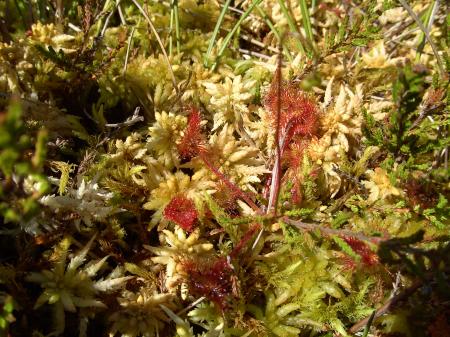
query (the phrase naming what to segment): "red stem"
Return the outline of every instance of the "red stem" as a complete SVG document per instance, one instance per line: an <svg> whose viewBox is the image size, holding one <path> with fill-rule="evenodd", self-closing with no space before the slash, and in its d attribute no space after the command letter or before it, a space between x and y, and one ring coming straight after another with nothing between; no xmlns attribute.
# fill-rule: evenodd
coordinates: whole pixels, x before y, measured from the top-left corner
<svg viewBox="0 0 450 337"><path fill-rule="evenodd" d="M229 188L248 204L251 208L259 214L262 213L260 209L247 194L234 184L221 172L207 159L204 153L200 153L200 157L208 168L209 169Z"/></svg>
<svg viewBox="0 0 450 337"><path fill-rule="evenodd" d="M276 78L277 88L277 94L275 122L276 127L275 130L275 158L273 170L272 169L271 185L269 201L266 213L270 213L273 208L273 214L276 215L277 213L277 207L279 194L281 174L281 162L280 135L280 123L281 101L281 56L279 56L278 65L276 73L277 79Z"/></svg>

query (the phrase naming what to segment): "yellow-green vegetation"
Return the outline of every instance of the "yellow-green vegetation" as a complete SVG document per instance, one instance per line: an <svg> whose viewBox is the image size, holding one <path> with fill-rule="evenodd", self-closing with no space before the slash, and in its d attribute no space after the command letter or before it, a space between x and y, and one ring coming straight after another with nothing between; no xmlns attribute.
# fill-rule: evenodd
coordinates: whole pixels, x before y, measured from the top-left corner
<svg viewBox="0 0 450 337"><path fill-rule="evenodd" d="M450 330L450 217L449 123L450 17L446 2L437 0L145 0L5 0L0 3L0 336L247 337L271 336L284 337L370 336L447 337Z"/></svg>

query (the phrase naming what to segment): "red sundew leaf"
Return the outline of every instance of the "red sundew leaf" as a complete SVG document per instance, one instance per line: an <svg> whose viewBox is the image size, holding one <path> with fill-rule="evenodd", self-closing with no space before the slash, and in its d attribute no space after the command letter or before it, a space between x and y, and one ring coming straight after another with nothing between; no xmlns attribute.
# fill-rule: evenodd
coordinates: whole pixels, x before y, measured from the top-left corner
<svg viewBox="0 0 450 337"><path fill-rule="evenodd" d="M219 205L229 216L233 217L239 215L239 210L238 206L237 201L240 195L235 191L231 189L220 179L216 185L216 192L214 195L214 199Z"/></svg>
<svg viewBox="0 0 450 337"><path fill-rule="evenodd" d="M289 174L283 178L292 182L291 193L291 200L293 204L298 205L302 202L302 197L301 182L298 175L297 170L302 166L304 154L304 150L307 148L308 144L307 140L297 138L290 144L283 158L284 165L287 165L291 170Z"/></svg>
<svg viewBox="0 0 450 337"><path fill-rule="evenodd" d="M319 109L313 100L292 84L281 83L280 97L278 97L278 84L275 77L270 89L265 98L265 106L271 113L274 121L278 105L278 100L280 100L280 139L285 144L289 144L291 139L296 136L310 137L317 133L318 125Z"/></svg>
<svg viewBox="0 0 450 337"><path fill-rule="evenodd" d="M204 260L199 261L189 260L183 262L183 269L187 276L188 285L192 294L205 297L216 304L222 311L230 307L230 304L233 297L237 297L239 292L237 289L236 275L234 269L229 260L237 257L244 247L257 232L261 228L261 224L252 224L239 242L234 248L229 257L221 257L211 261Z"/></svg>
<svg viewBox="0 0 450 337"><path fill-rule="evenodd" d="M301 165L303 160L304 152L308 145L308 144L309 143L304 140L300 139L296 139L293 143L290 144L288 149L283 159L290 168L295 169L299 168Z"/></svg>
<svg viewBox="0 0 450 337"><path fill-rule="evenodd" d="M177 147L181 159L185 160L189 160L197 156L203 150L204 144L204 140L203 136L201 132L201 117L200 113L197 109L193 107L190 114L188 118L188 122L187 127L184 133L183 137Z"/></svg>
<svg viewBox="0 0 450 337"><path fill-rule="evenodd" d="M198 261L189 260L183 262L183 267L184 271L187 275L187 281L191 293L197 296L203 296L214 303L223 311L228 308L233 294L234 283L233 280L235 277L233 269L225 257L221 257L212 262Z"/></svg>
<svg viewBox="0 0 450 337"><path fill-rule="evenodd" d="M368 266L373 266L379 263L379 259L377 254L372 251L369 246L365 242L358 239L354 237L343 237L344 241L350 246L355 253L361 256L362 260L363 263Z"/></svg>
<svg viewBox="0 0 450 337"><path fill-rule="evenodd" d="M344 267L344 270L350 271L352 272L356 270L357 266L357 264L353 258L347 255L345 255L345 256L341 258L342 263Z"/></svg>
<svg viewBox="0 0 450 337"><path fill-rule="evenodd" d="M182 228L187 231L192 231L193 228L198 218L198 213L196 209L193 201L183 196L175 196L169 203L165 208L163 214L165 218L176 223Z"/></svg>

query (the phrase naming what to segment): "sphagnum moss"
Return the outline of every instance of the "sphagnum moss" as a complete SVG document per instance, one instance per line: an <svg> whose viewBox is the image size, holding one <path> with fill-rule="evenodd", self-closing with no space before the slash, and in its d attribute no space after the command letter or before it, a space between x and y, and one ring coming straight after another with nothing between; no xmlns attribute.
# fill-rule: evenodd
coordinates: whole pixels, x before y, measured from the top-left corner
<svg viewBox="0 0 450 337"><path fill-rule="evenodd" d="M193 1L59 1L49 4L19 0L0 3L0 138L0 272L0 336L12 336L281 336L348 336L363 333L367 336L445 336L449 329L449 185L448 152L449 142L448 23L444 4L437 1L359 1L349 4L337 1Z"/></svg>

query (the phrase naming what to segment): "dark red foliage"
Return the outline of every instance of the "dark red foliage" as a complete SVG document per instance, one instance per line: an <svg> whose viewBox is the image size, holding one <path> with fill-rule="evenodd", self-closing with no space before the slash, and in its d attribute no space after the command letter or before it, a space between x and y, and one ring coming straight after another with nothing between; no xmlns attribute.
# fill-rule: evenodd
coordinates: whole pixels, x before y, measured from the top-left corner
<svg viewBox="0 0 450 337"><path fill-rule="evenodd" d="M295 142L290 144L283 159L285 165L292 169L296 169L300 167L301 167L303 159L304 152L307 147L309 143L310 142L308 142L304 140L299 140Z"/></svg>
<svg viewBox="0 0 450 337"><path fill-rule="evenodd" d="M360 256L361 256L363 264L367 266L373 266L379 263L378 255L371 250L367 243L354 237L343 237L344 241L351 247L354 252Z"/></svg>
<svg viewBox="0 0 450 337"><path fill-rule="evenodd" d="M448 311L437 316L433 323L428 327L428 331L431 337L450 337L450 322L449 318L450 316L450 312Z"/></svg>
<svg viewBox="0 0 450 337"><path fill-rule="evenodd" d="M238 286L237 277L234 268L231 264L231 260L237 258L245 246L257 232L261 228L261 224L252 224L230 254L230 256L217 258L212 261L204 259L199 261L187 260L183 262L183 269L187 276L187 280L189 287L191 293L199 297L203 296L214 303L223 311L230 307L233 298L236 298L238 294Z"/></svg>
<svg viewBox="0 0 450 337"><path fill-rule="evenodd" d="M272 177L266 182L266 186L264 190L264 196L269 199L268 208L276 214L277 210L277 205L280 187L280 180L282 176L282 161L287 162L289 168L292 168L291 173L296 171L301 166L303 155L303 150L310 138L316 135L318 130L319 110L315 103L310 97L300 90L292 83L283 82L281 78L281 69L279 66L264 101L265 107L270 111L275 135L276 142L274 164L272 172ZM300 191L300 182L296 181L295 191L293 191L294 203L299 204L302 198ZM291 153L286 157L286 150Z"/></svg>
<svg viewBox="0 0 450 337"><path fill-rule="evenodd" d="M315 134L318 128L318 124L319 110L313 100L292 84L286 83L281 83L280 97L278 97L278 88L277 77L275 77L271 87L265 98L265 106L270 111L275 123L278 105L278 100L280 100L280 128L279 139L285 146L290 143L293 137L299 136L302 137L309 137Z"/></svg>
<svg viewBox="0 0 450 337"><path fill-rule="evenodd" d="M214 194L214 199L223 210L231 217L239 216L240 212L239 213L239 208L237 202L240 196L236 191L230 188L220 179L216 185L217 190Z"/></svg>
<svg viewBox="0 0 450 337"><path fill-rule="evenodd" d="M283 180L288 180L292 182L291 193L291 200L292 204L296 205L300 205L302 201L303 197L302 190L302 185L297 172L300 167L301 167L303 162L304 152L310 142L303 139L299 139L294 142L290 144L283 158L283 163L291 169L289 173Z"/></svg>
<svg viewBox="0 0 450 337"><path fill-rule="evenodd" d="M187 231L192 231L193 228L198 218L198 213L196 209L193 201L181 195L178 195L173 198L165 208L163 214L165 218L176 223L182 228Z"/></svg>
<svg viewBox="0 0 450 337"><path fill-rule="evenodd" d="M234 281L236 278L233 268L224 256L212 262L204 261L196 261L188 260L183 263L183 268L186 274L189 287L191 293L197 296L203 296L217 305L222 311L229 307L232 296L235 292L234 290L236 282Z"/></svg>
<svg viewBox="0 0 450 337"><path fill-rule="evenodd" d="M436 205L438 199L436 191L434 191L432 187L426 179L420 181L416 179L409 179L405 184L404 182L404 187L410 203L413 208L418 205L423 209L431 208Z"/></svg>
<svg viewBox="0 0 450 337"><path fill-rule="evenodd" d="M201 117L200 113L197 109L193 107L190 114L188 118L188 122L187 127L184 133L183 137L177 147L181 159L185 160L189 160L199 155L199 154L204 148L204 140L203 136L201 132Z"/></svg>
<svg viewBox="0 0 450 337"><path fill-rule="evenodd" d="M347 255L344 255L340 260L343 266L344 266L344 270L350 271L352 272L357 268L357 264L355 260L351 257Z"/></svg>

